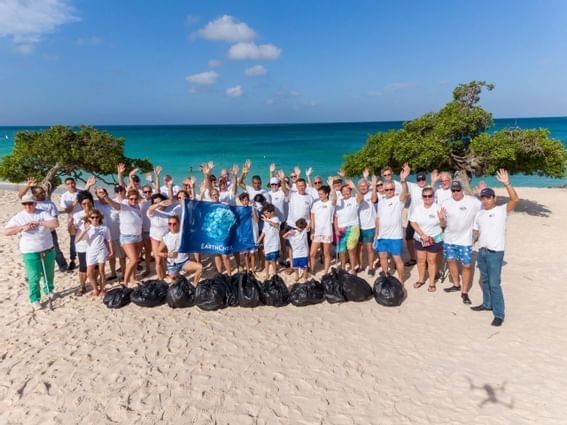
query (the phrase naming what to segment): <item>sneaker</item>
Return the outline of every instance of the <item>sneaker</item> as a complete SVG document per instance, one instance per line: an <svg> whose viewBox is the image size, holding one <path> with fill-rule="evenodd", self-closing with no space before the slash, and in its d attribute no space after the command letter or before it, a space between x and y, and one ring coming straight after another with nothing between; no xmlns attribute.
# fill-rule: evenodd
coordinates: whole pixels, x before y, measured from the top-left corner
<svg viewBox="0 0 567 425"><path fill-rule="evenodd" d="M67 268L67 271L71 272L72 271L75 269L76 269L76 265L75 260L71 260Z"/></svg>
<svg viewBox="0 0 567 425"><path fill-rule="evenodd" d="M454 285L448 288L444 288L444 292L450 293L455 292L457 292L461 290L461 286L454 286Z"/></svg>
<svg viewBox="0 0 567 425"><path fill-rule="evenodd" d="M62 265L64 266L59 267L59 272L64 273L68 271L68 266L66 265Z"/></svg>
<svg viewBox="0 0 567 425"><path fill-rule="evenodd" d="M410 267L415 265L417 264L416 260L412 259L411 259L404 264L406 267Z"/></svg>
<svg viewBox="0 0 567 425"><path fill-rule="evenodd" d="M471 307L469 308L473 311L491 311L493 310L485 307L482 304L477 306Z"/></svg>
<svg viewBox="0 0 567 425"><path fill-rule="evenodd" d="M503 319L499 318L494 318L491 324L493 326L498 327L502 325L503 321Z"/></svg>
<svg viewBox="0 0 567 425"><path fill-rule="evenodd" d="M462 302L467 305L473 304L472 303L468 295L469 294L463 294L461 295L462 299Z"/></svg>

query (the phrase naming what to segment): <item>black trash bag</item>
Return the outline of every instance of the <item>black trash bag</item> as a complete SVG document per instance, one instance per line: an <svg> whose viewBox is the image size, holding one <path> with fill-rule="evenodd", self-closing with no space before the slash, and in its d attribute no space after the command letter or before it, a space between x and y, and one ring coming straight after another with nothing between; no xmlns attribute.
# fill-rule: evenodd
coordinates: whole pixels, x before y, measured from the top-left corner
<svg viewBox="0 0 567 425"><path fill-rule="evenodd" d="M281 307L289 304L289 290L281 277L275 274L273 277L260 283L260 298L262 303L268 306Z"/></svg>
<svg viewBox="0 0 567 425"><path fill-rule="evenodd" d="M220 274L211 279L207 279L200 282L196 289L196 305L200 308L207 311L211 311L225 308L229 306L234 306L238 305L238 288L231 281L230 277Z"/></svg>
<svg viewBox="0 0 567 425"><path fill-rule="evenodd" d="M176 279L174 283L168 288L166 299L167 304L172 308L182 308L191 307L195 305L195 288L185 277L180 275Z"/></svg>
<svg viewBox="0 0 567 425"><path fill-rule="evenodd" d="M231 283L238 287L239 306L243 307L250 308L256 307L261 304L260 295L260 289L257 281L253 275L249 273L238 273L231 277Z"/></svg>
<svg viewBox="0 0 567 425"><path fill-rule="evenodd" d="M325 298L325 293L323 285L319 282L314 280L310 280L304 283L297 283L292 286L290 290L290 300L293 305L298 306L306 306L321 303Z"/></svg>
<svg viewBox="0 0 567 425"><path fill-rule="evenodd" d="M146 307L153 307L161 305L165 303L168 290L168 285L166 282L159 280L148 280L141 283L137 288L133 290L130 297L132 302L139 306Z"/></svg>
<svg viewBox="0 0 567 425"><path fill-rule="evenodd" d="M398 306L402 304L405 295L403 287L399 280L393 276L387 276L383 273L380 273L380 275L375 282L373 289L375 299L378 304L385 306Z"/></svg>
<svg viewBox="0 0 567 425"><path fill-rule="evenodd" d="M344 296L347 301L361 302L367 300L371 298L373 293L372 289L368 283L363 279L359 277L345 271L341 271L339 275L340 275L340 279Z"/></svg>
<svg viewBox="0 0 567 425"><path fill-rule="evenodd" d="M103 303L109 308L115 309L123 307L129 304L131 300L130 297L132 290L131 288L128 288L122 285L112 289L106 293L103 299Z"/></svg>
<svg viewBox="0 0 567 425"><path fill-rule="evenodd" d="M321 282L324 287L326 300L330 303L338 303L347 301L343 289L340 273L333 267L330 272L321 277Z"/></svg>

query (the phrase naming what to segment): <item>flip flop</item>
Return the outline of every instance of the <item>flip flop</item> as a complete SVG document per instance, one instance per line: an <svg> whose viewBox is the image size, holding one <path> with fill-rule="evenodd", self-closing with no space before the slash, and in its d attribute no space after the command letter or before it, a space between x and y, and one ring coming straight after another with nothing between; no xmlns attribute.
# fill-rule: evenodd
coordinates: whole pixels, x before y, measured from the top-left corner
<svg viewBox="0 0 567 425"><path fill-rule="evenodd" d="M436 287L435 285L429 285L428 288L428 292L435 292L437 288Z"/></svg>
<svg viewBox="0 0 567 425"><path fill-rule="evenodd" d="M418 281L414 283L413 287L416 289L418 289L424 285L425 285L425 282L419 281Z"/></svg>

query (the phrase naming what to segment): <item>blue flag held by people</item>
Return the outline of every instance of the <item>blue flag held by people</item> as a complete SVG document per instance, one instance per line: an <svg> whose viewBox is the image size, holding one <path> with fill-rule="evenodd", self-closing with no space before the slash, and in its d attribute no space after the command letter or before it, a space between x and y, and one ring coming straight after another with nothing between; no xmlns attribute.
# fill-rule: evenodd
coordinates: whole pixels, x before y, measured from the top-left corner
<svg viewBox="0 0 567 425"><path fill-rule="evenodd" d="M252 212L251 207L233 206L217 203L189 200L184 200L181 231L181 240L179 252L184 253L223 254L229 254L248 251L255 248L252 219Z"/></svg>

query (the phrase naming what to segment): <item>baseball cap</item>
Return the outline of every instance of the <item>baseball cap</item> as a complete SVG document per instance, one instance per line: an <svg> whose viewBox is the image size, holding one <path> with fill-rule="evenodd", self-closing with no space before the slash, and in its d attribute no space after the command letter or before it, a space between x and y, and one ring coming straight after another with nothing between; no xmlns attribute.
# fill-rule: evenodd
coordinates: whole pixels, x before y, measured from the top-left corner
<svg viewBox="0 0 567 425"><path fill-rule="evenodd" d="M487 188L482 189L480 193L480 197L494 197L495 195L495 193L493 189L487 187Z"/></svg>
<svg viewBox="0 0 567 425"><path fill-rule="evenodd" d="M451 190L461 191L462 189L462 185L460 181L456 180L452 182L451 186Z"/></svg>
<svg viewBox="0 0 567 425"><path fill-rule="evenodd" d="M277 177L274 177L270 178L270 182L269 180L270 185L273 184L279 184L280 182L278 178Z"/></svg>
<svg viewBox="0 0 567 425"><path fill-rule="evenodd" d="M419 179L426 179L426 177L427 177L425 172L421 171L417 173L416 174L416 178Z"/></svg>
<svg viewBox="0 0 567 425"><path fill-rule="evenodd" d="M36 197L31 194L27 194L22 197L21 202L22 204L27 203L33 202L37 202Z"/></svg>

